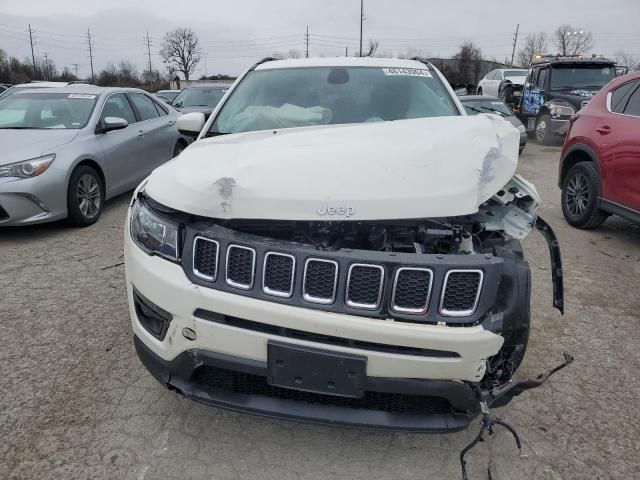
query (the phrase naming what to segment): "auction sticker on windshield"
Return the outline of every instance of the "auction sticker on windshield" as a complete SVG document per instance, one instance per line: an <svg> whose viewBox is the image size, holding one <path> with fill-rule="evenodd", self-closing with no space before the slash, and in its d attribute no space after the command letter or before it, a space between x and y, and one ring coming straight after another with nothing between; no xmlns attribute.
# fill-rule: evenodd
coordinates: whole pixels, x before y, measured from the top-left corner
<svg viewBox="0 0 640 480"><path fill-rule="evenodd" d="M403 68L383 68L384 75L403 76L413 76L428 77L432 77L431 73L425 69Z"/></svg>

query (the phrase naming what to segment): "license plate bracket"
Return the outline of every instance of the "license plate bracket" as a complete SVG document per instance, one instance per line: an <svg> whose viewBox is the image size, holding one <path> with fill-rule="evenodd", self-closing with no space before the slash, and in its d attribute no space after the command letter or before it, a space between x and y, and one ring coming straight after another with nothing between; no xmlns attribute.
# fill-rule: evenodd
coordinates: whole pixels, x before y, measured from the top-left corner
<svg viewBox="0 0 640 480"><path fill-rule="evenodd" d="M364 394L364 388L366 380L366 373L367 357L365 356L325 350L273 341L269 341L267 346L268 352L268 383L273 386L315 393L354 398L362 398Z"/></svg>

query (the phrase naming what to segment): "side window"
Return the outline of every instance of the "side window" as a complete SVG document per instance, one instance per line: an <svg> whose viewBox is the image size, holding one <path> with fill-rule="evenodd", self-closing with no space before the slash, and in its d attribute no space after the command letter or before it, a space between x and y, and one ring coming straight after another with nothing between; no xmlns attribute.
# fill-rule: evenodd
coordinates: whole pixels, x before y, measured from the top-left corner
<svg viewBox="0 0 640 480"><path fill-rule="evenodd" d="M534 87L536 83L537 77L539 73L539 69L534 69L532 68L529 72L528 76L527 77L526 83L530 84L531 87Z"/></svg>
<svg viewBox="0 0 640 480"><path fill-rule="evenodd" d="M153 118L157 118L159 115L154 103L150 98L145 95L141 93L135 93L131 94L128 94L128 96L131 100L139 115L141 121L148 120Z"/></svg>
<svg viewBox="0 0 640 480"><path fill-rule="evenodd" d="M624 113L628 115L631 115L640 117L640 87L638 87L630 96L625 108Z"/></svg>
<svg viewBox="0 0 640 480"><path fill-rule="evenodd" d="M495 80L503 80L503 72L499 70L496 70L495 75Z"/></svg>
<svg viewBox="0 0 640 480"><path fill-rule="evenodd" d="M487 79L492 80L496 80L497 78L497 71L495 70L491 72L490 71L489 78Z"/></svg>
<svg viewBox="0 0 640 480"><path fill-rule="evenodd" d="M168 115L168 109L167 109L158 102L154 101L153 102L159 115L162 116Z"/></svg>
<svg viewBox="0 0 640 480"><path fill-rule="evenodd" d="M634 90L634 88L640 85L640 81L633 82L629 82L618 87L612 92L611 101L611 111L615 113L624 113L624 109L627 102L629 98L630 93Z"/></svg>
<svg viewBox="0 0 640 480"><path fill-rule="evenodd" d="M104 105L100 119L100 124L104 125L104 118L109 117L116 117L125 119L130 124L136 123L135 115L131 106L124 94L120 93L109 96Z"/></svg>
<svg viewBox="0 0 640 480"><path fill-rule="evenodd" d="M549 69L545 68L540 70L536 84L538 88L544 90L546 87L546 83L548 75Z"/></svg>

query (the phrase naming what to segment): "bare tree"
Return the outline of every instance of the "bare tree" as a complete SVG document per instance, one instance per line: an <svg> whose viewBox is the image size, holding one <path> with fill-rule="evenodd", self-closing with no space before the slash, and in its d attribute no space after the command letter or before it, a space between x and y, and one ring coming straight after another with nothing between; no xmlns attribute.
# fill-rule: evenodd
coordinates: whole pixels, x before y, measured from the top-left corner
<svg viewBox="0 0 640 480"><path fill-rule="evenodd" d="M575 28L571 25L565 24L557 28L554 34L554 42L561 55L580 55L591 49L593 45L593 38L591 33Z"/></svg>
<svg viewBox="0 0 640 480"><path fill-rule="evenodd" d="M529 34L524 41L524 46L517 52L517 59L520 66L527 68L535 56L544 54L547 47L547 39L544 33L540 32L540 33Z"/></svg>
<svg viewBox="0 0 640 480"><path fill-rule="evenodd" d="M139 82L139 75L136 66L132 63L125 60L121 60L118 64L119 85L126 87L132 87L136 86Z"/></svg>
<svg viewBox="0 0 640 480"><path fill-rule="evenodd" d="M178 28L170 32L167 32L164 36L160 54L167 65L170 71L182 73L187 81L195 69L200 60L199 40L194 31L189 28Z"/></svg>
<svg viewBox="0 0 640 480"><path fill-rule="evenodd" d="M297 49L290 49L285 57L294 59L301 58L302 56L301 52Z"/></svg>
<svg viewBox="0 0 640 480"><path fill-rule="evenodd" d="M481 72L482 64L481 66L482 55L481 50L471 42L464 42L460 47L460 51L454 56L457 66L457 71L455 77L449 80L453 83L468 84L475 84L479 81Z"/></svg>
<svg viewBox="0 0 640 480"><path fill-rule="evenodd" d="M369 46L368 51L363 55L366 57L370 57L374 55L378 48L379 44L379 42L375 40L369 40Z"/></svg>
<svg viewBox="0 0 640 480"><path fill-rule="evenodd" d="M633 55L628 53L621 49L618 49L614 54L615 59L619 65L628 67L630 71L640 70L640 62L637 57Z"/></svg>

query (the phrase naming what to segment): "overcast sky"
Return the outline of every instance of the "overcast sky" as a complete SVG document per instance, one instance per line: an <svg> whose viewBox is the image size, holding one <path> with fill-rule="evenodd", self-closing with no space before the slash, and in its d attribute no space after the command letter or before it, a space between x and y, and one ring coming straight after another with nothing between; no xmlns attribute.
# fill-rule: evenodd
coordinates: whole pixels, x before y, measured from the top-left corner
<svg viewBox="0 0 640 480"><path fill-rule="evenodd" d="M345 46L354 54L358 47L360 4L359 0L119 0L90 1L86 0L0 0L0 47L10 55L22 58L30 56L28 23L34 31L36 56L43 57L46 51L59 68L79 63L79 76L86 77L90 73L86 33L90 28L95 44L94 66L98 71L109 62L128 60L143 68L147 61L144 35L149 31L153 67L163 68L159 52L163 33L176 27L190 26L199 36L204 57L194 77L207 73L237 74L256 60L276 52L285 53L294 48L304 54L306 26L310 33L309 55L345 55ZM448 57L454 54L462 41L471 40L481 49L485 58L510 59L515 25L520 22L520 39L533 32L552 33L560 23L569 23L594 35L594 53L611 55L620 48L640 58L640 0L542 0L514 1L492 0L365 0L364 40L375 39L380 42L379 53L398 54L412 47L424 55Z"/></svg>

